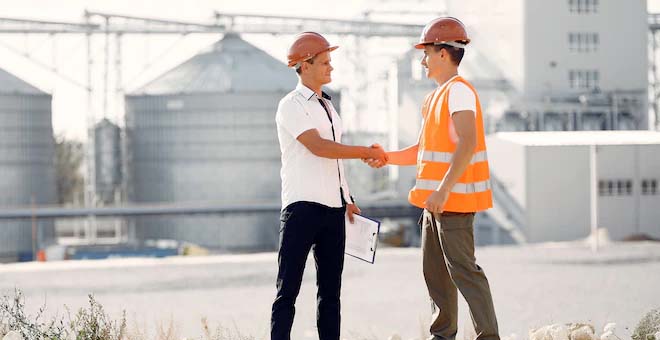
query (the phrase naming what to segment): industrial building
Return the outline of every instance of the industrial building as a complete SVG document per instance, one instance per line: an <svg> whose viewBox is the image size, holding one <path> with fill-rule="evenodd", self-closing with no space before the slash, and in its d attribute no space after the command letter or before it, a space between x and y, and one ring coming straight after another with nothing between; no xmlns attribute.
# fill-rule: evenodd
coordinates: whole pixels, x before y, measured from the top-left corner
<svg viewBox="0 0 660 340"><path fill-rule="evenodd" d="M510 131L644 130L648 128L648 101L647 18L646 1L631 3L623 1L604 2L595 0L542 1L538 0L506 0L493 9L485 9L480 0L459 1L449 0L447 6L448 14L459 18L466 24L471 40L459 69L460 74L472 83L478 91L484 114L486 132ZM515 195L519 189L510 189L511 182L500 178L499 171L490 169L495 173L492 180L495 208L477 217L476 226L482 244L492 243L561 240L572 240L589 234L588 210L575 224L562 224L566 229L555 227L556 234L543 235L535 214L542 214L545 210L537 208L541 200L532 206L518 203L521 194ZM395 95L393 99L394 132L390 131L390 148L402 148L416 143L421 121L420 109L424 96L437 86L427 78L420 63L422 54L412 48L397 63L390 75ZM614 225L614 220L630 218L632 211L605 210L609 200L622 199L605 197L599 209L601 226L608 229L615 240L637 232L657 236L658 225L647 224L638 209L636 213L640 221L628 224L629 228ZM414 184L415 167L401 167L391 170L397 193L404 196ZM489 146L489 160L498 164L509 162L512 155L492 153ZM643 184L652 189L653 180L641 180L636 184L641 195ZM548 143L553 144L555 135L539 134L537 139L550 138ZM620 185L616 178L601 185ZM619 132L604 133L616 141ZM522 176L530 169L522 168L515 175ZM579 204L589 206L588 197ZM526 225L536 231L529 235ZM621 40L626 42L625 48L621 48ZM579 162L589 162L587 156ZM641 210L644 204L635 205Z"/></svg>
<svg viewBox="0 0 660 340"><path fill-rule="evenodd" d="M488 156L494 183L495 206L489 214L507 216L512 231L520 232L528 242L568 241L587 237L590 233L591 172L590 163L590 145L596 146L597 226L606 229L611 239L622 240L629 236L642 234L654 238L660 238L660 163L660 133L651 131L573 131L569 132L504 132L487 136Z"/></svg>
<svg viewBox="0 0 660 340"><path fill-rule="evenodd" d="M7 207L56 204L55 146L51 119L51 96L0 68L0 190L3 194L0 198L0 206ZM54 229L52 221L38 221L33 236L33 226L30 220L2 220L0 224L1 235L0 240L0 262L33 259L33 239L43 245L54 241Z"/></svg>
<svg viewBox="0 0 660 340"><path fill-rule="evenodd" d="M646 1L628 2L624 1L570 0L566 1L508 0L500 2L496 9L486 9L480 0L457 1L447 0L448 13L460 19L466 24L471 41L459 70L478 90L485 115L487 131L631 130L648 128L648 30ZM398 110L405 123L399 125L398 133L402 144L406 144L410 136L416 136L418 125L409 114L417 112L424 95L434 87L425 77L420 61L422 55L412 49L397 62L398 86ZM623 40L626 48L620 47Z"/></svg>
<svg viewBox="0 0 660 340"><path fill-rule="evenodd" d="M284 64L242 39L236 34L228 33L208 50L193 57L126 97L126 114L130 200L137 203L154 202L215 202L225 204L278 201L280 197L280 157L274 117L279 100L294 88L297 82L296 74ZM134 235L138 240L155 239L173 239L190 242L216 249L234 250L271 249L276 247L279 221L276 213L256 215L156 217L139 218Z"/></svg>
<svg viewBox="0 0 660 340"><path fill-rule="evenodd" d="M512 97L510 105L503 110L499 131L525 130L553 131L560 130L617 130L648 129L648 17L646 1L631 1L566 0L560 1L526 0L509 0L498 2L498 6L486 9L480 0L448 0L448 13L459 18L467 25L472 40L470 47L487 54L489 59L506 77L518 94Z"/></svg>

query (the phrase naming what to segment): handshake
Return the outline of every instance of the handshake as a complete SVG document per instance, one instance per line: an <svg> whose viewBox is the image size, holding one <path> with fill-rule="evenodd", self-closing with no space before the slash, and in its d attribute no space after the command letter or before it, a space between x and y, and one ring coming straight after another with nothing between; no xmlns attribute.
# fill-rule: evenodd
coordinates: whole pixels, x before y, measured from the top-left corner
<svg viewBox="0 0 660 340"><path fill-rule="evenodd" d="M378 144L372 144L369 148L367 154L365 158L361 158L362 161L367 164L373 168L380 168L388 164L389 159L387 154L382 147Z"/></svg>

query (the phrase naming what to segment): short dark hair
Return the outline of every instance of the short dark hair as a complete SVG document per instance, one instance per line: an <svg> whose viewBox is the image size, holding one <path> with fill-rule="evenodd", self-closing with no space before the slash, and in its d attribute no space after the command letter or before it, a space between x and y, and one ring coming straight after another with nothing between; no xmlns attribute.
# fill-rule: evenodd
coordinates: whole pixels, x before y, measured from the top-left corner
<svg viewBox="0 0 660 340"><path fill-rule="evenodd" d="M306 61L306 62L310 62L308 63L312 64L314 63L314 58L315 60L316 56L312 57L311 59L307 60ZM297 74L301 74L301 70L302 66L299 67L295 69L295 70ZM305 61L304 61L303 61L300 63L305 62Z"/></svg>
<svg viewBox="0 0 660 340"><path fill-rule="evenodd" d="M439 52L443 49L445 49L450 56L450 58L454 63L456 66L460 65L460 63L463 57L465 52L464 48L459 48L444 44L439 44L441 45L434 45L434 51Z"/></svg>

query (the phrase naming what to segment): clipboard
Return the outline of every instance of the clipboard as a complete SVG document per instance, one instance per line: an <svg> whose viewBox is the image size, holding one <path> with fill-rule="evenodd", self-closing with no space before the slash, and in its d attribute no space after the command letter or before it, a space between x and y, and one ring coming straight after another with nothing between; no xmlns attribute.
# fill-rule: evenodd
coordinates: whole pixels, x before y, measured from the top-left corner
<svg viewBox="0 0 660 340"><path fill-rule="evenodd" d="M375 258L378 241L378 238L381 222L373 219L368 218L354 213L354 223L351 224L346 214L345 219L346 238L345 249L345 254L372 264L375 262Z"/></svg>

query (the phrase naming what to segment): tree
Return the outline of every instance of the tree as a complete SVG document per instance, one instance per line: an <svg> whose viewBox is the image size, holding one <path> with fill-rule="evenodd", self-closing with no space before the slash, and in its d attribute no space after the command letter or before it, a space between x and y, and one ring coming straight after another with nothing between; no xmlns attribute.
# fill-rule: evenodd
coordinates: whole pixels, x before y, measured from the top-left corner
<svg viewBox="0 0 660 340"><path fill-rule="evenodd" d="M84 157L84 152L82 143L74 140L68 140L61 135L56 137L56 153L57 193L58 203L63 204L83 201L84 189L84 180L81 171L81 167Z"/></svg>

